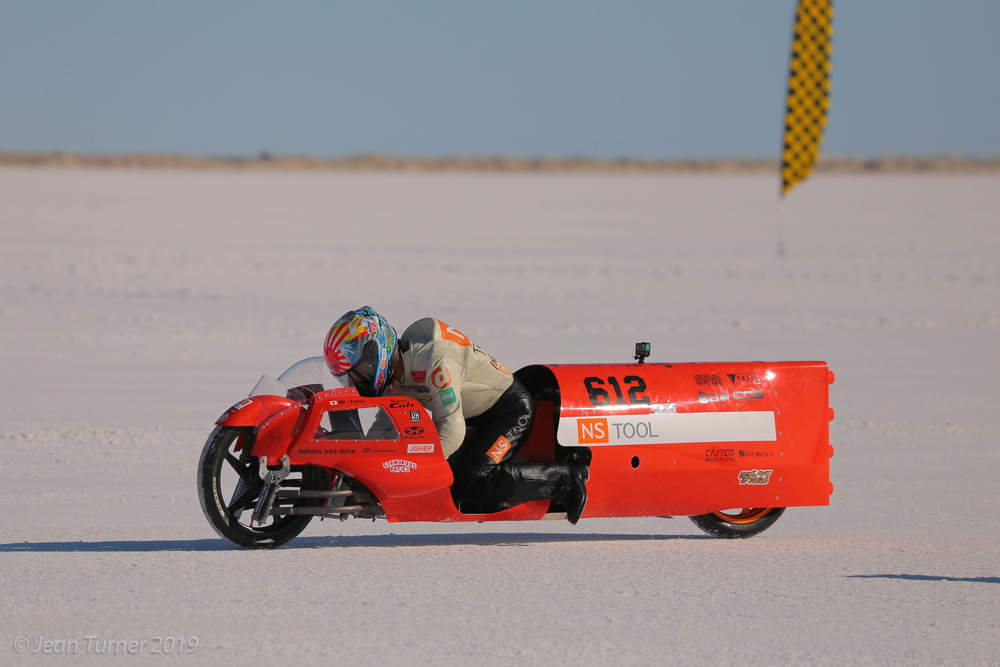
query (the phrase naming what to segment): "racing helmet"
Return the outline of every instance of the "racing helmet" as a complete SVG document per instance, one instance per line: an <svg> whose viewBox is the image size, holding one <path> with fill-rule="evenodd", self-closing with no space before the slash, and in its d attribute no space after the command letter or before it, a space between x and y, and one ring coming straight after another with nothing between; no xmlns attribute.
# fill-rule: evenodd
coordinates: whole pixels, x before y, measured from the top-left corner
<svg viewBox="0 0 1000 667"><path fill-rule="evenodd" d="M389 381L398 344L396 332L386 319L368 306L344 313L331 327L324 342L324 356L330 372L336 376L348 375L351 381L360 394L367 396L378 396L383 393Z"/></svg>

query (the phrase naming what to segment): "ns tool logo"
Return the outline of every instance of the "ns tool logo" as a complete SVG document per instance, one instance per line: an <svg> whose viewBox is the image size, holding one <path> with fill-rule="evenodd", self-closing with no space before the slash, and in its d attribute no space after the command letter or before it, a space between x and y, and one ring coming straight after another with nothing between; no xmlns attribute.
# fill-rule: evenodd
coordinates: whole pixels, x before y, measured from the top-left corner
<svg viewBox="0 0 1000 667"><path fill-rule="evenodd" d="M646 417L623 417L610 422L608 418L577 418L577 437L579 444L644 444L657 442L660 437L651 421Z"/></svg>
<svg viewBox="0 0 1000 667"><path fill-rule="evenodd" d="M605 444L609 442L608 431L608 422L606 418L581 418L577 420L578 440L580 444Z"/></svg>

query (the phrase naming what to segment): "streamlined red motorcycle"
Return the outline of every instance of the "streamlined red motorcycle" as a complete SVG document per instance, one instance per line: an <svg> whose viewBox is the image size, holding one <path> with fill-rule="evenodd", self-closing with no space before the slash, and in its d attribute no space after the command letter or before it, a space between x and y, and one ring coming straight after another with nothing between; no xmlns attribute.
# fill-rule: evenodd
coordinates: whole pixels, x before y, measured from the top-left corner
<svg viewBox="0 0 1000 667"><path fill-rule="evenodd" d="M687 516L706 533L723 538L750 537L772 525L788 506L828 505L833 489L829 476L830 445L828 387L835 379L825 362L645 363L640 345L635 364L532 365L515 373L536 399L536 415L529 437L515 458L532 461L582 460L589 463L588 500L582 517ZM298 362L275 380L264 375L251 394L221 415L204 448L198 468L198 491L204 514L220 536L241 547L277 547L299 534L313 517L384 518L391 522L525 521L566 516L558 501L532 501L486 513L461 513L451 490L453 478L429 413L415 400L401 396L364 397L329 374L320 356Z"/></svg>

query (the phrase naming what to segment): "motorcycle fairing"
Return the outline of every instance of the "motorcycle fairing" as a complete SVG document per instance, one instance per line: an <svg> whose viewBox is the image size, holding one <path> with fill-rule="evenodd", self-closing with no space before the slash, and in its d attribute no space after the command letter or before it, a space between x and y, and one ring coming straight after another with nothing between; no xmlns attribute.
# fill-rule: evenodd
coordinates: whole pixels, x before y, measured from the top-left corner
<svg viewBox="0 0 1000 667"><path fill-rule="evenodd" d="M517 459L558 461L575 452L590 457L590 476L585 517L695 515L732 507L779 507L828 504L831 495L828 389L832 376L824 362L545 365L525 367L516 373L536 398L536 418L531 432ZM525 503L497 513L477 515L459 513L449 492L453 479L430 416L416 401L402 396L363 397L349 387L324 390L301 402L278 396L254 396L228 411L223 425L252 425L258 427L252 454L276 461L286 454L291 465L313 464L340 470L361 482L377 496L389 521L474 521L542 519L548 510L548 501ZM374 423L329 437L336 423L350 424L359 411L375 409L393 428L372 431ZM689 421L668 438L659 426Z"/></svg>
<svg viewBox="0 0 1000 667"><path fill-rule="evenodd" d="M517 373L539 399L540 412L550 400L553 417L549 430L563 456L572 451L585 451L591 456L587 506L583 516L696 515L730 507L766 507L828 504L832 488L829 478L829 422L828 385L834 380L825 362L734 362L720 363L544 365L524 368ZM529 442L525 449L539 446L537 442Z"/></svg>

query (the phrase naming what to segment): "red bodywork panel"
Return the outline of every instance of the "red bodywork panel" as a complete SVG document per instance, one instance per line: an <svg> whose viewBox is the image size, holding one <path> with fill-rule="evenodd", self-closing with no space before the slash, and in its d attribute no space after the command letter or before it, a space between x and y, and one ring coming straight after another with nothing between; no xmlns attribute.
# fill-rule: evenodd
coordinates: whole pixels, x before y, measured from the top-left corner
<svg viewBox="0 0 1000 667"><path fill-rule="evenodd" d="M736 362L712 363L589 365L546 365L558 384L560 401L556 430L559 445L590 450L591 458L588 502L583 516L696 515L727 508L747 507L780 507L828 504L832 488L829 478L829 420L828 387L834 377L824 362Z"/></svg>
<svg viewBox="0 0 1000 667"><path fill-rule="evenodd" d="M549 365L527 367L517 374L537 398L536 418L529 438L517 454L517 459L554 461L575 450L590 457L590 476L585 517L691 515L738 507L779 507L828 504L832 488L829 479L829 423L828 386L834 378L824 362L737 362L725 363ZM479 515L463 514L457 511L450 492L453 477L429 414L416 401L402 396L362 397L352 387L319 392L303 403L276 396L256 396L233 406L217 423L229 426L254 426L258 429L252 452L274 463L287 453L291 465L313 464L340 470L359 480L378 497L389 521L480 521L541 519L549 509L547 500L525 503L500 512ZM342 426L358 411L377 421L354 431Z"/></svg>

